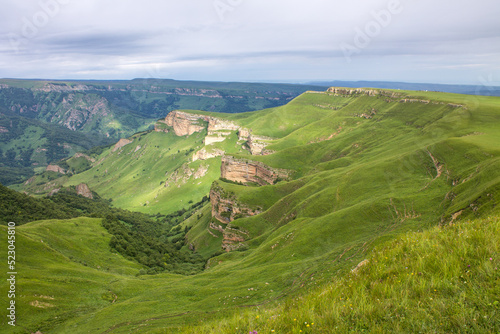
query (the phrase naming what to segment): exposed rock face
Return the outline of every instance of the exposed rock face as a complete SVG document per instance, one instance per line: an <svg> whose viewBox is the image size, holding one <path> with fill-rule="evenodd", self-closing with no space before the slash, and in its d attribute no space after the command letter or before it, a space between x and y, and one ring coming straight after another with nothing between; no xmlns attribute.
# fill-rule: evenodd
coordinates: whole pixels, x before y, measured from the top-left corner
<svg viewBox="0 0 500 334"><path fill-rule="evenodd" d="M211 229L218 231L222 233L224 232L224 228L219 224L215 224L214 222L210 222L209 227Z"/></svg>
<svg viewBox="0 0 500 334"><path fill-rule="evenodd" d="M8 133L9 131L7 128L0 126L0 133Z"/></svg>
<svg viewBox="0 0 500 334"><path fill-rule="evenodd" d="M206 127L203 123L203 121L208 122L208 116L205 116L187 113L179 111L171 111L165 119L165 123L172 128L177 136L188 136L194 133L203 131Z"/></svg>
<svg viewBox="0 0 500 334"><path fill-rule="evenodd" d="M223 235L222 248L227 252L233 251L238 249L244 246L245 236L249 236L247 232L232 228L229 224L224 230Z"/></svg>
<svg viewBox="0 0 500 334"><path fill-rule="evenodd" d="M335 87L331 87L326 91L335 95L348 95L361 94L370 96L374 96L379 95L379 91L377 90L373 90L361 88L351 88L353 89Z"/></svg>
<svg viewBox="0 0 500 334"><path fill-rule="evenodd" d="M330 87L327 91L327 93L331 93L336 96L342 96L361 95L374 96L381 95L393 98L395 98L402 95L402 94L395 92L379 90L362 88L350 88L334 87Z"/></svg>
<svg viewBox="0 0 500 334"><path fill-rule="evenodd" d="M232 132L216 131L209 131L208 135L205 137L204 142L205 145L209 145L215 143L224 141L231 133Z"/></svg>
<svg viewBox="0 0 500 334"><path fill-rule="evenodd" d="M289 179L289 171L282 169L278 169L267 166L262 163L245 159L237 159L229 156L225 156L222 158L221 177L231 181L245 183L250 182L254 182L260 185L274 184L279 179Z"/></svg>
<svg viewBox="0 0 500 334"><path fill-rule="evenodd" d="M76 188L77 194L87 198L93 199L93 195L89 188L87 184L83 183L82 183L76 186Z"/></svg>
<svg viewBox="0 0 500 334"><path fill-rule="evenodd" d="M272 140L272 138L259 136L251 135L248 136L247 144L249 148L252 155L266 155L267 153L268 152L264 149L270 144L264 141L268 140Z"/></svg>
<svg viewBox="0 0 500 334"><path fill-rule="evenodd" d="M236 131L240 129L238 125L233 122L216 118L212 117L208 117L208 122L209 122L207 130L210 132L222 130L227 130Z"/></svg>
<svg viewBox="0 0 500 334"><path fill-rule="evenodd" d="M400 100L400 103L420 103L429 104L430 102L430 100L413 99L404 99Z"/></svg>
<svg viewBox="0 0 500 334"><path fill-rule="evenodd" d="M238 202L235 195L230 193L226 193L224 189L223 189L215 183L214 184L211 189L210 194L210 199L212 206L212 216L218 220L222 223L226 224L231 222L238 218L240 218L257 215L262 212L260 208L252 209L247 206L243 204Z"/></svg>
<svg viewBox="0 0 500 334"><path fill-rule="evenodd" d="M164 124L171 128L177 136L188 136L196 132L202 132L206 127L208 134L204 140L204 145L209 145L215 143L224 141L233 131L238 131L238 138L247 142L250 152L254 155L260 155L269 154L270 152L265 150L269 140L273 140L273 138L252 135L251 130L243 128L233 122L208 116L188 113L180 111L172 111L165 119L165 121L159 121L155 126L155 131L162 132L168 132L169 128L164 128L162 124Z"/></svg>
<svg viewBox="0 0 500 334"><path fill-rule="evenodd" d="M216 157L221 156L222 156L226 153L222 150L218 149L214 149L210 151L207 151L206 148L201 149L201 150L194 154L192 160L193 162L199 160L205 160Z"/></svg>
<svg viewBox="0 0 500 334"><path fill-rule="evenodd" d="M131 143L132 141L128 139L122 138L117 142L112 150L112 152L116 152L119 149Z"/></svg>
<svg viewBox="0 0 500 334"><path fill-rule="evenodd" d="M51 120L51 122L56 122L62 124L72 130L78 130L90 124L94 119L106 117L110 112L108 102L105 98L87 95L82 97L75 94L69 94L67 98L63 98L61 105L61 110L64 110L63 121L60 120L61 115L54 115Z"/></svg>
<svg viewBox="0 0 500 334"><path fill-rule="evenodd" d="M57 165L49 165L46 167L46 171L50 171L63 174L66 174L66 171L64 169Z"/></svg>
<svg viewBox="0 0 500 334"><path fill-rule="evenodd" d="M195 173L193 175L194 179L198 179L201 178L207 174L208 170L208 166L202 165L195 171Z"/></svg>

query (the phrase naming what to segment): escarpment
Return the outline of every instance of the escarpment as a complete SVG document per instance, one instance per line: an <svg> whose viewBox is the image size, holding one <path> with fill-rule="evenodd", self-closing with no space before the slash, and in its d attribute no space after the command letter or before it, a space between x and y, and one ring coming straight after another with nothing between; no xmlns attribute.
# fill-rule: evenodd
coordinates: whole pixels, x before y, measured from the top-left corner
<svg viewBox="0 0 500 334"><path fill-rule="evenodd" d="M228 193L221 187L214 183L210 191L210 200L212 207L212 216L222 223L226 224L231 222L238 218L240 218L257 215L262 212L260 208L253 208L253 209L246 205L237 201L236 196L232 193Z"/></svg>
<svg viewBox="0 0 500 334"><path fill-rule="evenodd" d="M235 182L246 183L252 182L261 185L274 184L281 179L288 179L290 176L290 171L270 167L260 162L245 159L241 159L228 156L224 156L222 159L221 172L221 178Z"/></svg>
<svg viewBox="0 0 500 334"><path fill-rule="evenodd" d="M210 199L212 207L212 216L222 224L217 224L213 222L210 224L208 230L211 235L216 236L210 230L212 229L221 232L223 236L222 249L228 252L241 248L244 244L245 240L249 237L249 233L237 227L230 224L234 219L257 215L262 212L260 208L255 208L253 209L237 201L236 196L232 193L227 192L215 182L214 183L210 192Z"/></svg>
<svg viewBox="0 0 500 334"><path fill-rule="evenodd" d="M208 121L208 117L204 117L200 115L191 114L179 111L173 111L169 113L165 119L165 123L169 126L173 128L174 132L177 136L188 136L194 133L203 131L207 127L202 123Z"/></svg>
<svg viewBox="0 0 500 334"><path fill-rule="evenodd" d="M223 156L225 152L222 150L218 149L208 150L204 148L194 154L192 158L192 162L199 160L207 160L214 157Z"/></svg>
<svg viewBox="0 0 500 334"><path fill-rule="evenodd" d="M326 92L332 94L335 96L348 96L357 95L376 96L380 95L395 98L403 94L400 93L389 91L380 90L363 88L350 88L334 87L330 87Z"/></svg>
<svg viewBox="0 0 500 334"><path fill-rule="evenodd" d="M208 134L204 139L204 145L210 145L216 143L223 142L233 131L237 132L238 139L244 143L252 155L266 155L272 152L265 149L273 138L253 135L251 130L244 128L233 122L226 120L210 116L195 114L179 111L171 111L164 120L158 121L155 125L155 132L167 132L172 131L178 136L188 136L197 132L201 132L206 129ZM203 156L204 152L195 155ZM203 159L198 157L192 159Z"/></svg>

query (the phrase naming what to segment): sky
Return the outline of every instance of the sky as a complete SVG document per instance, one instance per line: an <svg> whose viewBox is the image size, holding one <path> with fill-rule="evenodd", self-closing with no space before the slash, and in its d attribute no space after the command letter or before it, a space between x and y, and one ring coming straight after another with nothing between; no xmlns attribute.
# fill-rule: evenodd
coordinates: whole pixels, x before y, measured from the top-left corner
<svg viewBox="0 0 500 334"><path fill-rule="evenodd" d="M303 82L313 81L358 80L487 85L500 86L500 2L496 0L368 0L182 0L3 0L0 15L0 78L89 79L167 78L181 80Z"/></svg>

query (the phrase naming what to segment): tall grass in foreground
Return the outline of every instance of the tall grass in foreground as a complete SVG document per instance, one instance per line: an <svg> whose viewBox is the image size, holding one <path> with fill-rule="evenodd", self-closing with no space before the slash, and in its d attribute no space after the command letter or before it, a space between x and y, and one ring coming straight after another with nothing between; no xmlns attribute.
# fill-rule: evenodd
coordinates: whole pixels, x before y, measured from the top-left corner
<svg viewBox="0 0 500 334"><path fill-rule="evenodd" d="M231 317L184 329L186 333L342 333L346 332L399 333L500 333L500 218L490 218L432 228L428 231L409 233L372 251L368 261L343 277L333 277L330 284L300 297L284 301L273 308L264 307L238 312Z"/></svg>

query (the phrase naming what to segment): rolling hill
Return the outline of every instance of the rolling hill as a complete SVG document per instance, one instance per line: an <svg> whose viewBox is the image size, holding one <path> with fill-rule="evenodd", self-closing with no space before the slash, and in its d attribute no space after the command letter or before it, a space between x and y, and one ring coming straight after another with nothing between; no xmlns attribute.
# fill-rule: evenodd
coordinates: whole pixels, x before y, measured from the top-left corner
<svg viewBox="0 0 500 334"><path fill-rule="evenodd" d="M444 311L432 314L436 302L424 302L432 288L447 289L439 295L439 305L455 302L455 293L465 293L464 308L455 310L468 327L479 331L493 329L499 316L495 291L498 271L489 266L498 264L495 235L487 236L490 224L495 232L497 217L500 186L500 99L443 93L331 87L327 92L308 91L286 105L237 115L188 110L175 111L155 124L155 130L136 134L90 156L75 156L60 164L65 174L46 171L18 189L41 195L83 183L116 206L159 215L175 212L208 195L211 201L177 226L187 230L184 247L208 259L203 272L189 277L165 272L154 276L139 275L137 264L120 262L124 271L105 270L99 259L121 258L105 246L110 237L96 220L32 222L18 228L20 245L51 261L19 264L25 291L19 303L38 313L32 317L20 314L26 328L57 333L77 332L248 332L254 330L284 332L313 331L312 322L325 332L334 325L352 330L389 328L394 323L375 311L376 297L383 301L383 309L409 320L401 324L401 331L428 330L437 332L462 331L458 319L438 326L438 315L450 316ZM472 290L461 285L445 288L462 277L463 271L449 269L443 277L439 267L430 266L440 258L449 258L451 269L459 256L442 256L444 250L474 245L476 239L479 254L465 254L460 259L483 268L481 274L470 279ZM460 233L474 234L465 222L474 220L479 232L461 244L429 253L430 260L416 264L411 273L424 273L423 282L385 280L391 275L401 275L404 270L398 264L414 264L440 232L447 235L437 246L454 241ZM327 314L329 300L364 298L362 307L345 320L344 302ZM67 255L71 250L67 237L78 247L88 239L101 246L80 252L85 259L73 260ZM396 298L402 283L417 292L409 299ZM369 257L369 265L359 270L358 279L348 273ZM467 299L474 289L485 289L485 304L478 302L478 293ZM415 315L403 310L421 304L422 312ZM283 314L298 303L304 306L284 318ZM370 293L370 282L382 279L380 287ZM80 286L88 281L92 289L87 295ZM471 324L484 310L486 318ZM44 282L37 280L40 274L49 278ZM407 235L400 243L390 240ZM34 305L52 304L43 309ZM54 299L41 301L43 295ZM475 311L466 313L471 304ZM460 228L443 228L451 224ZM292 317L303 322L296 325Z"/></svg>

